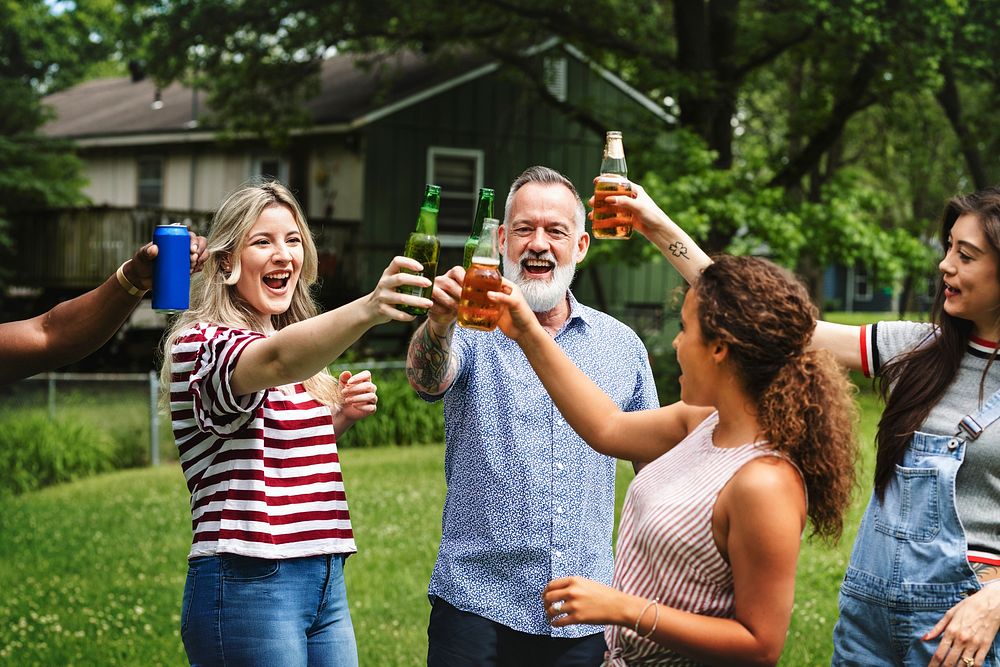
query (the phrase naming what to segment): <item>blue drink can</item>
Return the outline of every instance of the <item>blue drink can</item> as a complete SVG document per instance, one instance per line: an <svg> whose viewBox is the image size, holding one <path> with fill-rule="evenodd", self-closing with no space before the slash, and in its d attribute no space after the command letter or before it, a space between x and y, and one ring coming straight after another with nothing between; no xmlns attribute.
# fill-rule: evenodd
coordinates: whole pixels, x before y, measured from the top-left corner
<svg viewBox="0 0 1000 667"><path fill-rule="evenodd" d="M155 228L153 240L159 250L154 262L152 300L152 308L157 311L174 312L187 310L189 306L190 282L190 253L191 241L187 227L180 224L173 225L160 225Z"/></svg>

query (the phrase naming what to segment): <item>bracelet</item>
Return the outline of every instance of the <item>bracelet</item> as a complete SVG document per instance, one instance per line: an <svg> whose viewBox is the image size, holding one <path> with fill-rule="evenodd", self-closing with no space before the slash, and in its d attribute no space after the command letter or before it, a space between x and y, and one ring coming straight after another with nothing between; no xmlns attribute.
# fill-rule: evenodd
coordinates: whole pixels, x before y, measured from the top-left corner
<svg viewBox="0 0 1000 667"><path fill-rule="evenodd" d="M635 623L634 632L643 639L648 639L653 633L657 627L659 613L658 598L655 598L645 606L639 614ZM640 635L639 628L642 618L651 606L654 607L654 622L648 631L644 634Z"/></svg>
<svg viewBox="0 0 1000 667"><path fill-rule="evenodd" d="M126 260L117 270L115 274L118 281L121 286L129 295L133 296L142 297L148 290L137 288L125 275L123 269L126 263L132 260Z"/></svg>

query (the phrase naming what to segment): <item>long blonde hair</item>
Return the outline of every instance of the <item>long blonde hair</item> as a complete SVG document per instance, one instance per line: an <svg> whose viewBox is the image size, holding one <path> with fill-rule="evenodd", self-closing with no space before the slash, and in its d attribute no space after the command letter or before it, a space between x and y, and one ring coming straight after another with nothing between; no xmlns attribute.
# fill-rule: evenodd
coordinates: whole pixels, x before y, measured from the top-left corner
<svg viewBox="0 0 1000 667"><path fill-rule="evenodd" d="M169 410L171 370L171 348L182 332L201 322L263 332L266 324L238 294L235 287L241 273L240 253L249 232L265 208L282 205L292 214L302 238L303 263L289 308L283 313L271 316L270 326L277 331L288 325L317 315L320 310L310 294L317 277L318 259L314 241L301 209L293 194L278 181L245 184L227 196L214 215L207 243L206 258L201 272L192 278L190 309L179 314L164 336L162 349L163 361L161 369L161 405ZM316 398L332 408L338 408L341 400L338 381L325 370L304 381L305 388ZM230 271L224 268L228 262Z"/></svg>

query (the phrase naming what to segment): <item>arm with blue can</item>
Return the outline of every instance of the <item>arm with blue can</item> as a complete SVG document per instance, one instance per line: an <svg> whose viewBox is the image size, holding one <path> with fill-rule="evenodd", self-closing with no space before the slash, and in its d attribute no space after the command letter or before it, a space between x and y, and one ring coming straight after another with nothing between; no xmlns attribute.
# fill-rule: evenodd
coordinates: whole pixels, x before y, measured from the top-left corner
<svg viewBox="0 0 1000 667"><path fill-rule="evenodd" d="M154 243L148 243L141 248L101 285L75 298L59 303L48 311L30 319L0 323L0 383L9 382L74 362L95 351L107 342L129 317L143 296L154 284L154 268L159 249ZM190 272L198 270L204 258L205 238L184 231L184 254Z"/></svg>

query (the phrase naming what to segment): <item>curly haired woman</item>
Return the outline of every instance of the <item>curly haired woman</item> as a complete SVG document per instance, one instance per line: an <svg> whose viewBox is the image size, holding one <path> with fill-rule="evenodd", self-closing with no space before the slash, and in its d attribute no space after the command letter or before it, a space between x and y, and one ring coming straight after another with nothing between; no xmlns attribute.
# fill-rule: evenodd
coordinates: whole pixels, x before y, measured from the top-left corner
<svg viewBox="0 0 1000 667"><path fill-rule="evenodd" d="M552 625L606 624L606 666L775 664L781 654L792 611L796 563L807 516L815 534L835 538L840 535L843 511L849 502L856 448L848 382L831 355L807 350L814 329L816 312L805 289L789 273L764 259L723 256L713 263L704 256L704 269L694 280L681 311L682 329L673 342L681 372L681 402L656 410L624 413L565 356L539 324L512 283L493 298L507 306L499 326L520 345L566 420L595 450L623 459L647 462L631 483L623 506L612 588L578 576L551 580L542 597Z"/></svg>

